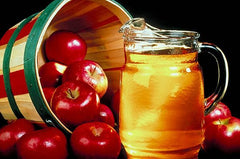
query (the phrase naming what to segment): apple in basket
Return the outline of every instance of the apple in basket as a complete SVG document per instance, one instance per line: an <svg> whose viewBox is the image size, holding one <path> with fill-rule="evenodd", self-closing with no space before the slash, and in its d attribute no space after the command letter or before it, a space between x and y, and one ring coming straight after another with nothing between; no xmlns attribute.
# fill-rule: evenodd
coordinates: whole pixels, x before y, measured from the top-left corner
<svg viewBox="0 0 240 159"><path fill-rule="evenodd" d="M61 84L61 79L64 72L67 67L66 65L61 64L57 62L47 62L39 68L39 74L40 80L42 87L56 87Z"/></svg>
<svg viewBox="0 0 240 159"><path fill-rule="evenodd" d="M68 65L76 61L80 61L84 59L87 51L87 46L85 42L78 34L69 31L59 30L61 31L57 31L50 35L50 37L46 40L45 45L45 52L46 56L49 61L55 61L63 64Z"/></svg>
<svg viewBox="0 0 240 159"><path fill-rule="evenodd" d="M95 90L87 84L83 82L66 82L56 88L55 92L53 95L51 102L51 107L53 111L60 120L70 128L74 128L79 125L86 122L94 121L98 112L99 106L99 101L100 103L99 97Z"/></svg>
<svg viewBox="0 0 240 159"><path fill-rule="evenodd" d="M100 104L99 109L99 111L96 117L96 120L102 122L104 122L108 124L113 127L115 127L115 121L113 113L110 108L106 105L104 104Z"/></svg>
<svg viewBox="0 0 240 159"><path fill-rule="evenodd" d="M62 80L63 83L67 81L79 81L84 82L90 85L98 94L100 98L106 93L108 86L108 80L106 75L104 71L99 64L93 61L89 60L85 60L81 61L75 62L68 66L63 75Z"/></svg>

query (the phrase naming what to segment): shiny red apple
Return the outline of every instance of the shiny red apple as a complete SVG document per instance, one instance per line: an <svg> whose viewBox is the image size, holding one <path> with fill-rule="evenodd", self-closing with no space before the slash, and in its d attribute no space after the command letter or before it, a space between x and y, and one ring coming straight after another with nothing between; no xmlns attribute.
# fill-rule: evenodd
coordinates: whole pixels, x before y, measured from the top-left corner
<svg viewBox="0 0 240 159"><path fill-rule="evenodd" d="M206 116L205 117L205 123L207 124L212 122L216 120L223 119L230 117L231 117L231 112L228 106L221 102L219 102L213 111L212 111Z"/></svg>
<svg viewBox="0 0 240 159"><path fill-rule="evenodd" d="M24 159L66 159L68 155L67 146L67 140L65 136L59 129L51 127L50 127L39 130L35 131L34 131L25 135L20 139L18 140L17 145L17 153L19 158Z"/></svg>
<svg viewBox="0 0 240 159"><path fill-rule="evenodd" d="M87 50L87 46L85 42L78 34L68 31L61 30L55 32L46 40L45 45L45 52L46 56L49 61L56 61L66 65L68 65L74 62L83 60L86 54Z"/></svg>
<svg viewBox="0 0 240 159"><path fill-rule="evenodd" d="M39 68L39 75L42 87L54 87L58 86L61 82L61 78L67 66L59 63L57 62L47 62Z"/></svg>
<svg viewBox="0 0 240 159"><path fill-rule="evenodd" d="M34 127L31 122L25 119L18 119L0 129L0 158L5 158L3 157L9 158L14 157L16 154L16 148L15 150L16 143L22 136L30 132L34 131Z"/></svg>
<svg viewBox="0 0 240 159"><path fill-rule="evenodd" d="M202 145L203 149L208 152L220 152L226 154L234 154L239 153L240 155L240 119L235 117L230 117L223 119L219 119L208 124L207 125L205 129L205 139Z"/></svg>
<svg viewBox="0 0 240 159"><path fill-rule="evenodd" d="M82 61L76 62L68 66L63 75L62 81L64 82L69 81L79 81L84 82L90 85L98 94L101 98L106 92L108 87L108 80L106 75L100 65L93 61L89 60L84 60Z"/></svg>
<svg viewBox="0 0 240 159"><path fill-rule="evenodd" d="M56 88L56 90L52 98L51 105L53 111L60 120L64 123L71 128L73 128L79 125L80 124L91 121L94 121L96 116L98 112L99 104L99 98L95 90L87 84L82 82L66 82Z"/></svg>
<svg viewBox="0 0 240 159"><path fill-rule="evenodd" d="M120 138L118 134L112 127L105 123L101 122L89 122L91 123L86 123L79 126L73 131L70 141L73 151L77 158L83 158L102 159L117 159L120 153L121 149L121 143Z"/></svg>
<svg viewBox="0 0 240 159"><path fill-rule="evenodd" d="M45 87L44 89L43 87L43 92L46 99L49 105L50 103L56 88L52 87Z"/></svg>
<svg viewBox="0 0 240 159"><path fill-rule="evenodd" d="M96 118L97 118L96 120L101 122L105 122L106 123L113 127L115 126L115 121L114 116L110 108L104 104L100 104L99 110L98 114Z"/></svg>

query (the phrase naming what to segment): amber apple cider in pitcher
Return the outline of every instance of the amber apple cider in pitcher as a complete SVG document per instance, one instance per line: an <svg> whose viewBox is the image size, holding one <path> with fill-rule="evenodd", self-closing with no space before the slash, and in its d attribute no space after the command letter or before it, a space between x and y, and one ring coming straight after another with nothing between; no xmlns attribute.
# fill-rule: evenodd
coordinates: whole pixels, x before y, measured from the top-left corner
<svg viewBox="0 0 240 159"><path fill-rule="evenodd" d="M197 52L193 52L185 48L177 47L173 49L165 49L152 52L130 52L126 51L126 64L122 72L120 108L120 134L122 142L127 152L129 158L181 158L182 155L185 158L197 158L201 143L203 140L204 96L203 79L200 67L197 61Z"/></svg>

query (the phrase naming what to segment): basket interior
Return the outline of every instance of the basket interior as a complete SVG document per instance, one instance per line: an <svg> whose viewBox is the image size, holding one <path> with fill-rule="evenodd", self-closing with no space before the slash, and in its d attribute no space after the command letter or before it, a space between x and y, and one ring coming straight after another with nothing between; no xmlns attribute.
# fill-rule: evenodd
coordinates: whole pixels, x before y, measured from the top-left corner
<svg viewBox="0 0 240 159"><path fill-rule="evenodd" d="M54 32L60 30L66 30L74 32L78 34L86 41L87 45L87 54L85 59L91 60L95 61L101 65L107 75L109 84L107 93L105 95L102 99L103 103L110 104L113 94L119 89L120 83L120 73L121 69L125 62L125 58L123 46L123 42L122 35L118 32L120 28L124 23L130 19L130 16L120 5L113 1L99 0L72 0L66 2L56 10L50 18L48 24L46 24L46 28L40 41L39 50L37 50L37 67L40 68L43 64L47 62L47 59L45 58L44 47L45 40Z"/></svg>
<svg viewBox="0 0 240 159"><path fill-rule="evenodd" d="M47 38L54 32L58 30L65 30L72 31L79 34L87 43L87 54L85 59L93 60L100 64L106 72L109 80L109 86L114 92L119 85L119 72L120 68L124 65L125 61L125 57L123 47L123 42L122 35L118 33L119 29L126 21L130 19L129 15L122 9L120 5L115 2L111 1L99 0L91 1L93 0L73 0L68 2L63 6L61 8L51 20L43 37L40 48L38 54L38 68L42 66L46 62L46 58L44 56L44 43Z"/></svg>

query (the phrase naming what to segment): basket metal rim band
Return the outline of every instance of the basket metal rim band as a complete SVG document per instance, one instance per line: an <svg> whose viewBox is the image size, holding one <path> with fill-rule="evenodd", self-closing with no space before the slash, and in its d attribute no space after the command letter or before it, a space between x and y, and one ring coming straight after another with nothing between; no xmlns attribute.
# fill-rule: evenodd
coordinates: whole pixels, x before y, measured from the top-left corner
<svg viewBox="0 0 240 159"><path fill-rule="evenodd" d="M107 0L113 2L114 4L120 7L120 10L121 8L123 12L127 14L125 15L128 15L131 20L133 17L127 9L122 6L124 5L121 5L118 1L114 0Z"/></svg>
<svg viewBox="0 0 240 159"><path fill-rule="evenodd" d="M9 102L12 110L16 117L19 118L24 118L23 114L20 111L17 104L13 94L11 85L10 80L10 60L13 46L17 38L17 37L22 29L28 22L32 20L32 18L37 14L33 14L21 22L19 26L16 29L11 36L11 37L9 40L4 53L3 64L3 76L5 89L7 96Z"/></svg>
<svg viewBox="0 0 240 159"><path fill-rule="evenodd" d="M31 99L37 111L45 123L51 126L57 127L67 134L68 135L70 134L70 130L69 130L59 121L57 121L53 113L49 110L47 105L42 97L41 89L38 83L36 68L36 60L35 60L37 49L39 39L46 24L53 13L65 0L55 0L46 7L42 12L35 23L29 35L26 45L24 55L24 72L27 85ZM65 131L68 130L67 132Z"/></svg>
<svg viewBox="0 0 240 159"><path fill-rule="evenodd" d="M71 132L62 122L57 119L54 113L50 110L49 109L44 100L42 97L41 87L38 82L39 82L37 78L37 72L36 68L37 66L37 62L35 58L36 57L39 41L40 38L46 28L46 26L51 19L52 15L57 11L57 13L59 8L69 2L71 0L55 0L46 7L38 18L33 27L30 33L26 44L24 56L24 72L27 83L28 90L33 103L36 109L43 120L43 121L49 125L57 127L68 135L72 133ZM126 10L125 8L115 1L113 0L108 0L106 1L110 1L124 10L127 15L132 16Z"/></svg>

